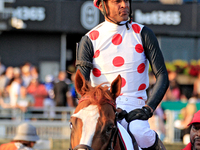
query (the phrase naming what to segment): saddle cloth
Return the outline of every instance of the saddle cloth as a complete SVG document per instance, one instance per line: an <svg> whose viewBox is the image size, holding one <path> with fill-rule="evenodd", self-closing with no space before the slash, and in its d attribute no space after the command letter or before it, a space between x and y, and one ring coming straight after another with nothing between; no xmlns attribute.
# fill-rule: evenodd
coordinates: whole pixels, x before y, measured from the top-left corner
<svg viewBox="0 0 200 150"><path fill-rule="evenodd" d="M131 137L125 128L118 122L117 123L117 124L120 134L123 144L124 142L125 148L127 150L134 150L134 149ZM140 147L137 149L142 150Z"/></svg>

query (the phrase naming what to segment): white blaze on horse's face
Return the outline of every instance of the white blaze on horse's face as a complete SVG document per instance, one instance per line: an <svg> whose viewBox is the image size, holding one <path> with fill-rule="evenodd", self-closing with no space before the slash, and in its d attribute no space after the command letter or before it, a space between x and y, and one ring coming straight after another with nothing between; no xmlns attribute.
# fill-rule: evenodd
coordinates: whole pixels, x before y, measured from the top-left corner
<svg viewBox="0 0 200 150"><path fill-rule="evenodd" d="M82 109L78 112L77 113L72 115L74 117L80 118L81 119L83 124L82 131L82 136L79 144L84 144L90 146L91 146L93 137L96 129L96 124L97 126L98 119L100 115L99 116L99 111L97 105L89 105L89 106Z"/></svg>

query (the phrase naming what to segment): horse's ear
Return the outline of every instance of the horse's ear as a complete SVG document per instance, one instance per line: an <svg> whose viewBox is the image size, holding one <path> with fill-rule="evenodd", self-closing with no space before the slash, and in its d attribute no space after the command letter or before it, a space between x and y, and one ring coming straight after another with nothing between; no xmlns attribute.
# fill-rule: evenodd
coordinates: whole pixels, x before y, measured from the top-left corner
<svg viewBox="0 0 200 150"><path fill-rule="evenodd" d="M118 97L120 95L121 91L122 80L120 75L117 76L117 77L111 84L110 92L114 95L114 98Z"/></svg>
<svg viewBox="0 0 200 150"><path fill-rule="evenodd" d="M75 77L75 88L78 94L79 93L81 96L84 95L85 91L86 88L87 90L87 87L86 82L84 77L81 73L80 70L77 70Z"/></svg>

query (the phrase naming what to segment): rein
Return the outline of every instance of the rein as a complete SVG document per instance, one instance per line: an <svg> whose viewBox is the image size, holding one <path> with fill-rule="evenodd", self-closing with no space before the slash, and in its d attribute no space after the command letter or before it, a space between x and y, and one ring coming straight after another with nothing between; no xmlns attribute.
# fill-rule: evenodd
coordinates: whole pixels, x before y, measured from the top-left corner
<svg viewBox="0 0 200 150"><path fill-rule="evenodd" d="M118 133L117 123L117 119L115 117L115 125L112 129L112 132L110 140L108 146L108 150L114 150L115 144L116 146L116 141Z"/></svg>

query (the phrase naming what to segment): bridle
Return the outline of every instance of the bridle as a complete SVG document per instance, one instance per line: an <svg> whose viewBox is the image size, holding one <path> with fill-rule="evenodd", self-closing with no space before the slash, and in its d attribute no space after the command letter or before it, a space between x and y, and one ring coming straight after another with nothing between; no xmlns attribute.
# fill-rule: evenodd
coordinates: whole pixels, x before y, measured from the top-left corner
<svg viewBox="0 0 200 150"><path fill-rule="evenodd" d="M108 144L107 150L114 150L114 146L115 148L118 133L117 122L117 117L115 117L115 121L114 119L115 124L112 129L111 136L111 137ZM70 148L67 150L76 150L81 149L90 150L94 150L89 146L84 144L80 144L76 146L72 149L71 144L71 133L70 135ZM110 104L112 106L115 113L116 114L116 103L113 101L108 100L105 98L106 103ZM84 96L79 100L79 104L80 103L84 101L89 99L91 97L89 96ZM118 115L114 115L116 116Z"/></svg>
<svg viewBox="0 0 200 150"><path fill-rule="evenodd" d="M118 129L116 125L112 128L111 136L110 140L108 144L107 150L114 150L114 148L116 144L117 134L118 136L117 132L118 134ZM76 150L81 149L90 150L94 150L89 146L84 144L80 144L76 146L76 147L72 149L71 144L71 142L70 143L70 148L67 150ZM71 140L71 139L70 137L70 142Z"/></svg>

